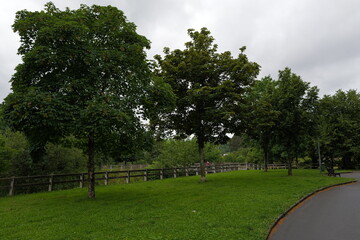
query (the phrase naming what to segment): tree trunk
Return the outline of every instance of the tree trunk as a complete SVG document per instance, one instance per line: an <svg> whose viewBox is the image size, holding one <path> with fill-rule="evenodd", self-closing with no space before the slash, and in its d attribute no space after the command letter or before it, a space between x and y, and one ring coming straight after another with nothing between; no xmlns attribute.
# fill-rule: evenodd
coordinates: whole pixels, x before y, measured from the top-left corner
<svg viewBox="0 0 360 240"><path fill-rule="evenodd" d="M334 167L334 159L333 155L331 155L330 162L330 169L333 169Z"/></svg>
<svg viewBox="0 0 360 240"><path fill-rule="evenodd" d="M264 152L264 171L267 172L268 170L269 154L268 148L265 147L263 150Z"/></svg>
<svg viewBox="0 0 360 240"><path fill-rule="evenodd" d="M91 199L95 198L95 179L94 170L95 172L94 165L95 149L94 134L95 133L91 132L88 137L88 166L87 164L88 170L88 197Z"/></svg>
<svg viewBox="0 0 360 240"><path fill-rule="evenodd" d="M289 156L288 159L288 176L292 176L292 162L293 160L291 156Z"/></svg>
<svg viewBox="0 0 360 240"><path fill-rule="evenodd" d="M343 169L353 169L355 168L355 164L351 161L352 159L352 155L350 153L346 153L342 158L341 167Z"/></svg>
<svg viewBox="0 0 360 240"><path fill-rule="evenodd" d="M203 140L199 138L198 139L198 147L200 163L200 168L201 182L205 182L206 180L206 176L204 160L204 149L205 145Z"/></svg>

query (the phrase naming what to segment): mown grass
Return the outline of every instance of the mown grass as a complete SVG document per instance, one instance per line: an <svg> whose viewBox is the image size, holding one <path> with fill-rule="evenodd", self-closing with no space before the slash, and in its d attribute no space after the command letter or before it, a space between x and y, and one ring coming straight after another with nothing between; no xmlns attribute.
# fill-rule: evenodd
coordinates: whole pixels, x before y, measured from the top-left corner
<svg viewBox="0 0 360 240"><path fill-rule="evenodd" d="M86 196L86 189L78 189L11 197L0 198L0 239L65 239L130 239L148 239L152 240L169 239L173 240L202 239L233 239L256 240L264 239L272 222L300 198L309 193L321 187L349 180L342 178L326 177L313 170L295 170L292 177L286 176L286 170L272 170L266 173L259 171L243 171L223 173L209 175L207 183L200 183L198 177L188 177L158 181L135 183L127 185L98 186L96 200L89 200Z"/></svg>

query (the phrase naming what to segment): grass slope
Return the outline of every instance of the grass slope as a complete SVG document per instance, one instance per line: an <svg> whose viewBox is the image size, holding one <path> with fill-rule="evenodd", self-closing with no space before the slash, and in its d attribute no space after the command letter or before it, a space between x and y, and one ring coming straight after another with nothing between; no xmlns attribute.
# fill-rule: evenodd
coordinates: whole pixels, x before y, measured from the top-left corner
<svg viewBox="0 0 360 240"><path fill-rule="evenodd" d="M286 210L300 198L309 193L321 187L336 183L348 181L349 179L325 177L312 170L295 170L292 177L286 176L286 170L272 170L267 173L259 171L243 171L223 173L209 175L207 183L200 183L198 177L190 177L124 185L117 185L97 187L97 196L95 200L87 200L86 195L86 189L78 189L11 197L0 198L0 239L67 239L137 239L169 239L173 240L198 239L232 239L255 240L265 239L269 227L276 217Z"/></svg>

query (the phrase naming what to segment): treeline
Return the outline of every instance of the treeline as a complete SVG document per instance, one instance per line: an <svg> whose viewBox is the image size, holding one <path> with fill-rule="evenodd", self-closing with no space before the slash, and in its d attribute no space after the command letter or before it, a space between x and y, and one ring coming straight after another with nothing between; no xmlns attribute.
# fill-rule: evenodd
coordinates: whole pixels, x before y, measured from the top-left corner
<svg viewBox="0 0 360 240"><path fill-rule="evenodd" d="M304 130L301 134L301 138L293 153L294 165L298 167L313 168L319 168L319 145L322 161L328 167L336 167L344 169L358 169L360 165L360 139L359 135L360 127L360 94L355 90L344 91L340 90L333 95L326 95L321 98L316 98L312 105L311 113L304 122ZM276 105L271 103L270 97L274 97L275 80L267 77L256 81L249 96L252 100L248 102L252 109L247 129L240 136L234 134L226 144L217 145L208 143L205 148L205 159L211 163L222 162L235 162L264 164L266 157L268 163L287 163L289 151L284 151L286 147L277 142L281 124L279 125L281 109L275 110ZM30 146L24 134L10 130L2 118L0 130L0 176L23 176L35 174L68 173L86 171L87 158L83 151L75 146L75 139L68 139L60 144L47 143L46 153L41 163L34 164L30 155ZM162 168L178 166L187 166L198 163L198 151L195 137L187 140L165 139L154 139L147 150L139 149L131 154L120 154L116 157L101 155L96 156L96 165L99 169L103 164L134 163L146 163L155 168ZM262 93L254 98L259 92L259 88L269 93ZM269 98L261 103L263 97Z"/></svg>
<svg viewBox="0 0 360 240"><path fill-rule="evenodd" d="M319 167L319 152L324 165L328 168L338 167L345 169L359 168L359 133L358 129L360 122L358 115L360 111L360 94L355 90L344 91L339 90L333 95L326 95L319 99L317 88L304 81L298 76L292 73L289 68L279 72L279 76L277 80L267 77L256 81L248 95L251 109L249 110L251 117L245 134L256 143L263 153L264 161L282 161L290 164L295 161L296 165Z"/></svg>
<svg viewBox="0 0 360 240"><path fill-rule="evenodd" d="M147 59L145 49L150 48L150 41L144 36L138 34L134 23L128 21L123 12L112 6L81 5L80 9L60 11L52 2L45 4L44 11L31 12L24 10L17 12L13 30L20 35L20 46L17 53L23 57L11 79L12 91L5 99L1 107L2 130L0 139L1 171L7 174L16 174L18 164L27 169L20 171L22 176L36 172L53 172L83 169L85 154L89 181L88 194L90 198L95 197L94 182L95 165L103 162L141 159L155 159L155 164L166 166L177 164L190 164L196 154L201 168L201 181L206 181L204 164L207 160L216 161L215 156L242 161L259 161L260 154L263 162L288 162L290 176L292 163L310 157L315 165L316 147L320 143L324 161L331 167L337 163L344 168L357 167L359 151L357 134L358 120L359 94L354 90L346 92L340 91L333 96L325 96L320 100L317 88L304 81L288 68L280 71L276 80L269 76L259 80L260 65L249 60L245 53L246 47L241 47L235 55L228 51L218 53L218 47L208 28L187 30L190 41L185 43L185 48L172 50L165 47L162 55L156 55L152 61ZM243 147L235 150L240 154L248 154L245 159L223 151L232 135L241 136ZM185 155L179 149L187 149Z"/></svg>

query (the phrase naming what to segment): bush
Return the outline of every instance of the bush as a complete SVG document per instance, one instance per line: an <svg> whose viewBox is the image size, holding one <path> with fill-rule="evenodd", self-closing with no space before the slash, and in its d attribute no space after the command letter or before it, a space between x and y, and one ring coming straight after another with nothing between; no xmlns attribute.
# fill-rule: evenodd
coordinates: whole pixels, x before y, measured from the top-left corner
<svg viewBox="0 0 360 240"><path fill-rule="evenodd" d="M152 168L163 168L180 167L184 167L192 165L199 162L199 157L197 144L195 139L190 140L167 140L161 143L158 149L159 153L154 162L153 163ZM205 147L205 161L213 162L217 162L221 161L221 152L219 148L213 144L208 143Z"/></svg>
<svg viewBox="0 0 360 240"><path fill-rule="evenodd" d="M6 177L9 176L30 175L32 164L29 152L29 145L25 137L22 133L18 132L13 132L7 129L0 132L0 176Z"/></svg>

